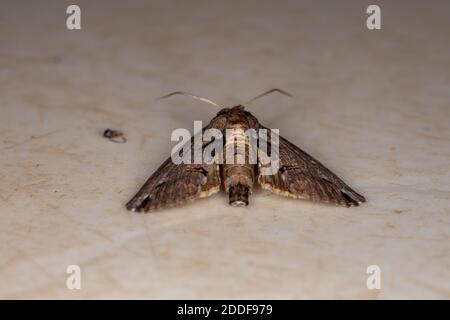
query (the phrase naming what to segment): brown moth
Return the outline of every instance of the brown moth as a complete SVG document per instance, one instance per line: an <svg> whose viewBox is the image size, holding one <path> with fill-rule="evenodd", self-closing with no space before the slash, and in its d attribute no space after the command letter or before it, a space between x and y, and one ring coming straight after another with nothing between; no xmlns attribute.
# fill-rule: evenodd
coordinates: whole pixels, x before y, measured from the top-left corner
<svg viewBox="0 0 450 320"><path fill-rule="evenodd" d="M247 206L254 186L258 184L263 188L280 195L298 199L303 199L334 204L348 207L357 206L367 200L351 188L318 161L284 138L279 135L279 169L274 175L260 175L261 163L253 164L248 163L240 164L217 163L187 164L174 164L171 158L167 159L152 175L133 198L126 205L127 209L133 211L152 211L160 208L178 205L201 198L207 197L223 189L228 195L230 204L234 206ZM214 128L223 132L227 129L241 129L245 131L249 129L266 129L251 113L246 111L242 104L231 108L222 108L203 130ZM161 98L165 98L177 94L184 94L219 107L217 104L207 99L183 92L175 92ZM275 91L289 96L291 95L279 89L272 89L252 99L247 103ZM209 142L203 142L203 150ZM270 147L270 135L267 142Z"/></svg>

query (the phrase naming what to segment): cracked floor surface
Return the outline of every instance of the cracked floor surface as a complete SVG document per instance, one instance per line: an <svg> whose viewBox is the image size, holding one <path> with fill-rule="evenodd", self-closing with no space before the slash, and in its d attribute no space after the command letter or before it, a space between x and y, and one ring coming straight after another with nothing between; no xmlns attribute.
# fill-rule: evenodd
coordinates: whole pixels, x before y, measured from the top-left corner
<svg viewBox="0 0 450 320"><path fill-rule="evenodd" d="M369 32L365 26L367 3L359 1L305 2L250 1L243 3L200 1L179 2L169 1L78 1L82 11L82 30L69 32L65 27L67 1L11 2L1 3L0 53L0 297L5 298L374 298L450 298L450 146L450 84L449 3L409 1L407 9L401 2L379 1L382 11L382 30ZM193 120L209 121L217 111L210 106L179 97L155 103L154 98L175 90L191 91L226 105L235 105L272 87L280 87L294 94L294 100L276 94L257 101L249 109L259 120L313 155L369 200L361 207L348 209L283 198L257 190L246 208L231 208L222 194L181 207L143 215L127 212L123 206L168 155L172 146L169 133L176 128L193 129ZM75 264L81 267L81 290L66 289L66 267ZM367 266L378 265L381 270L381 290L367 290ZM127 144L115 144L100 136L106 127L123 131L128 139Z"/></svg>

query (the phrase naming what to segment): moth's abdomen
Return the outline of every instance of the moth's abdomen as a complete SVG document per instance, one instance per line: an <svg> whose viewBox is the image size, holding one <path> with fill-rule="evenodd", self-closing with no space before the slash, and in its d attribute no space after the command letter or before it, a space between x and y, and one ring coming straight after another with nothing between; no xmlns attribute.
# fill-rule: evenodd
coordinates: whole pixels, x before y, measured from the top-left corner
<svg viewBox="0 0 450 320"><path fill-rule="evenodd" d="M223 164L222 167L222 177L225 190L229 196L229 204L235 206L243 206L248 205L249 202L248 199L253 187L255 179L255 172L256 166L248 164L240 165L231 165Z"/></svg>
<svg viewBox="0 0 450 320"><path fill-rule="evenodd" d="M229 196L229 203L230 205L239 207L248 205L249 201L248 201L250 190L248 186L238 183L238 184L231 186L230 187L228 192Z"/></svg>
<svg viewBox="0 0 450 320"><path fill-rule="evenodd" d="M224 152L225 163L221 165L222 182L225 190L229 197L229 204L235 206L244 206L248 205L250 196L255 180L257 168L256 153L250 142L249 133L245 130L249 129L248 125L244 119L235 119L234 124L231 120L231 124L227 131Z"/></svg>
<svg viewBox="0 0 450 320"><path fill-rule="evenodd" d="M246 164L244 165L229 165L225 164L222 168L222 173L224 188L229 196L229 204L235 206L245 206L249 204L248 198L251 193L252 189L255 179L255 166Z"/></svg>

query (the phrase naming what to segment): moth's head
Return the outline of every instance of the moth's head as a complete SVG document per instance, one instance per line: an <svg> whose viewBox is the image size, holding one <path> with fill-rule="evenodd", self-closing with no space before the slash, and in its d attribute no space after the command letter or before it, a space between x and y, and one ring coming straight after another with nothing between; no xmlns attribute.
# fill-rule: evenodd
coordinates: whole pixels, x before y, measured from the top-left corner
<svg viewBox="0 0 450 320"><path fill-rule="evenodd" d="M233 126L234 125L240 126L244 125L246 127L256 127L258 122L258 121L250 112L246 111L244 105L237 105L230 108L224 108L219 111L215 119L223 119L220 121L226 121L227 125Z"/></svg>
<svg viewBox="0 0 450 320"><path fill-rule="evenodd" d="M231 108L222 108L217 114L217 116L224 115L232 114L245 113L244 106L240 105L238 105Z"/></svg>

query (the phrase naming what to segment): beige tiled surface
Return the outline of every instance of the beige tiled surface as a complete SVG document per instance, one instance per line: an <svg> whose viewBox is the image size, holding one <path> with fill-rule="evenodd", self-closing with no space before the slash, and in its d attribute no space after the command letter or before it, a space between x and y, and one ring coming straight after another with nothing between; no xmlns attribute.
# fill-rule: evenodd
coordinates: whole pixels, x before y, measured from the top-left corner
<svg viewBox="0 0 450 320"><path fill-rule="evenodd" d="M382 2L383 30L372 32L364 28L366 1L312 2L246 2L242 4L213 1L153 2L81 1L83 30L70 32L65 29L65 1L1 2L0 8L0 298L429 298L450 298L449 216L450 200L450 45L448 38L450 5L442 0L428 6L412 2ZM155 104L152 98L179 89L195 92L227 105L238 103L271 87L281 87L295 94L295 100L275 95L255 103L250 110L267 126L278 128L284 135L322 161L368 199L368 203L359 208L345 209L282 198L259 191L251 199L250 207L243 209L229 207L223 194L179 208L142 216L125 211L124 204L170 152L170 132L177 127L192 128L192 120L208 121L217 110L181 97ZM72 263L82 268L82 291L67 291L65 268ZM375 263L382 269L382 290L366 290L366 268ZM105 127L123 130L129 139L127 144L114 144L99 136Z"/></svg>

